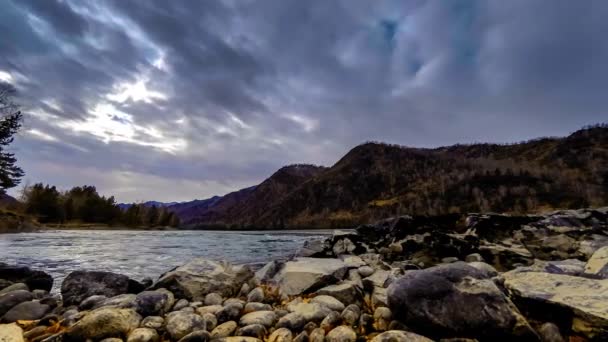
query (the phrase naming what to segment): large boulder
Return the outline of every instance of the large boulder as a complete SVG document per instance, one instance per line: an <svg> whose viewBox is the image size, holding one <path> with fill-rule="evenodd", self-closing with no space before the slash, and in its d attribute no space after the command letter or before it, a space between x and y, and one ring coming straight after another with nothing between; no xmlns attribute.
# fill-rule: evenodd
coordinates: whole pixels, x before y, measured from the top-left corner
<svg viewBox="0 0 608 342"><path fill-rule="evenodd" d="M529 338L533 340L537 338L532 330L513 304L496 286L492 280L488 279L488 274L462 262L438 266L423 270L409 271L390 285L388 289L388 304L394 314L394 318L404 323L414 331L434 338L467 337L483 339L502 338Z"/></svg>
<svg viewBox="0 0 608 342"><path fill-rule="evenodd" d="M128 278L127 276L110 272L94 271L74 271L67 276L63 282L61 288L61 292L65 306L74 305L79 305L85 299L94 295L103 295L107 297L112 297L123 294L130 293L135 293L143 290L135 285L135 282Z"/></svg>
<svg viewBox="0 0 608 342"><path fill-rule="evenodd" d="M286 262L274 277L273 280L279 287L281 294L289 296L299 295L305 293L312 292L323 287L337 282L343 279L348 270L348 268L344 261L337 259L307 258L302 257Z"/></svg>
<svg viewBox="0 0 608 342"><path fill-rule="evenodd" d="M247 265L232 265L226 262L217 262L201 258L197 258L184 265L162 275L157 282L152 285L152 289L165 288L174 293L177 298L185 298L191 301L203 301L206 295L213 292L217 292L225 298L231 297L237 294L244 283L253 277L253 272Z"/></svg>
<svg viewBox="0 0 608 342"><path fill-rule="evenodd" d="M553 274L541 272L524 272L512 271L504 274L504 285L517 305L528 316L539 320L552 321L561 327L568 327L572 331L591 339L602 340L608 340L608 279L601 280L578 277L562 274Z"/></svg>
<svg viewBox="0 0 608 342"><path fill-rule="evenodd" d="M64 337L64 341L73 341L100 340L111 337L126 338L130 332L139 326L141 320L141 316L131 309L101 308L96 310L92 311L87 314L79 321L67 330Z"/></svg>
<svg viewBox="0 0 608 342"><path fill-rule="evenodd" d="M42 271L33 270L25 266L18 266L10 265L0 262L0 279L13 283L25 283L29 288L31 290L39 289L47 291L51 291L53 283L53 278L49 274Z"/></svg>

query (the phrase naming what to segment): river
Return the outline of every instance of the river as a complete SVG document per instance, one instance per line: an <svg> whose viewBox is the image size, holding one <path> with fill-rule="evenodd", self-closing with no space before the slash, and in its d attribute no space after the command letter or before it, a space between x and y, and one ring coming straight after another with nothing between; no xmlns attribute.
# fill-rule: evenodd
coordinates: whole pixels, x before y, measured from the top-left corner
<svg viewBox="0 0 608 342"><path fill-rule="evenodd" d="M201 231L140 231L118 230L57 230L32 233L0 234L0 261L10 264L23 265L42 270L52 275L55 280L54 288L58 289L63 279L69 272L80 269L108 271L124 274L138 281L146 277L156 279L161 274L196 257L203 257L216 260L226 260L236 263L263 263L272 259L284 258L296 252L306 240L323 238L334 233L330 230L316 231L255 231L251 232Z"/></svg>

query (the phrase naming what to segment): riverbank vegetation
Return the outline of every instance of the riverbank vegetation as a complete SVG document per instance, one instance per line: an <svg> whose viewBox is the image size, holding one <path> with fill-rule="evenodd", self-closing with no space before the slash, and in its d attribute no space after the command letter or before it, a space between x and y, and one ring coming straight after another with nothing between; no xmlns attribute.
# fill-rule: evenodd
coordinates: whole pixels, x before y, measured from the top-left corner
<svg viewBox="0 0 608 342"><path fill-rule="evenodd" d="M168 211L164 207L150 206L142 204L131 204L124 210L117 205L113 196L107 197L100 195L94 186L78 186L64 192L60 191L54 186L39 183L24 187L22 199L23 212L32 216L40 223L48 226L71 227L83 227L92 226L99 227L108 226L151 227L176 227L180 223L176 215Z"/></svg>

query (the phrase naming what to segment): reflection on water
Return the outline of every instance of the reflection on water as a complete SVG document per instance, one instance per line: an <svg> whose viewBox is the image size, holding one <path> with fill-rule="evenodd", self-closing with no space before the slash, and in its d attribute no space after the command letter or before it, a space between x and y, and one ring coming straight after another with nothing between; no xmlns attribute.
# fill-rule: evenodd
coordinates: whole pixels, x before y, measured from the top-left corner
<svg viewBox="0 0 608 342"><path fill-rule="evenodd" d="M190 231L95 231L91 230L69 231L58 230L36 233L0 234L0 261L11 264L25 265L48 272L55 278L55 289L60 285L62 280L69 272L79 269L110 271L124 274L139 280L145 277L157 278L161 274L196 257L203 257L218 260L227 260L237 263L261 263L271 259L285 257L297 251L306 240L324 237L333 231L324 231L236 232Z"/></svg>

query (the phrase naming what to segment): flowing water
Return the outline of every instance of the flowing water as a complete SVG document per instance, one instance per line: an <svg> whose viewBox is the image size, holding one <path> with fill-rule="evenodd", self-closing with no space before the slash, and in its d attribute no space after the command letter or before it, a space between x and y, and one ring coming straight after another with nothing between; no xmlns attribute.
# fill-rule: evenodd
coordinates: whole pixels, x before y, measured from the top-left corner
<svg viewBox="0 0 608 342"><path fill-rule="evenodd" d="M332 234L331 230L317 231L264 231L242 232L210 231L180 231L59 230L33 233L0 234L0 262L27 266L45 271L51 274L55 280L55 290L69 272L80 269L108 271L124 274L138 281L145 277L156 279L159 275L196 257L203 257L216 260L226 260L236 263L260 264L270 260L288 257L297 251L306 240L320 239Z"/></svg>

